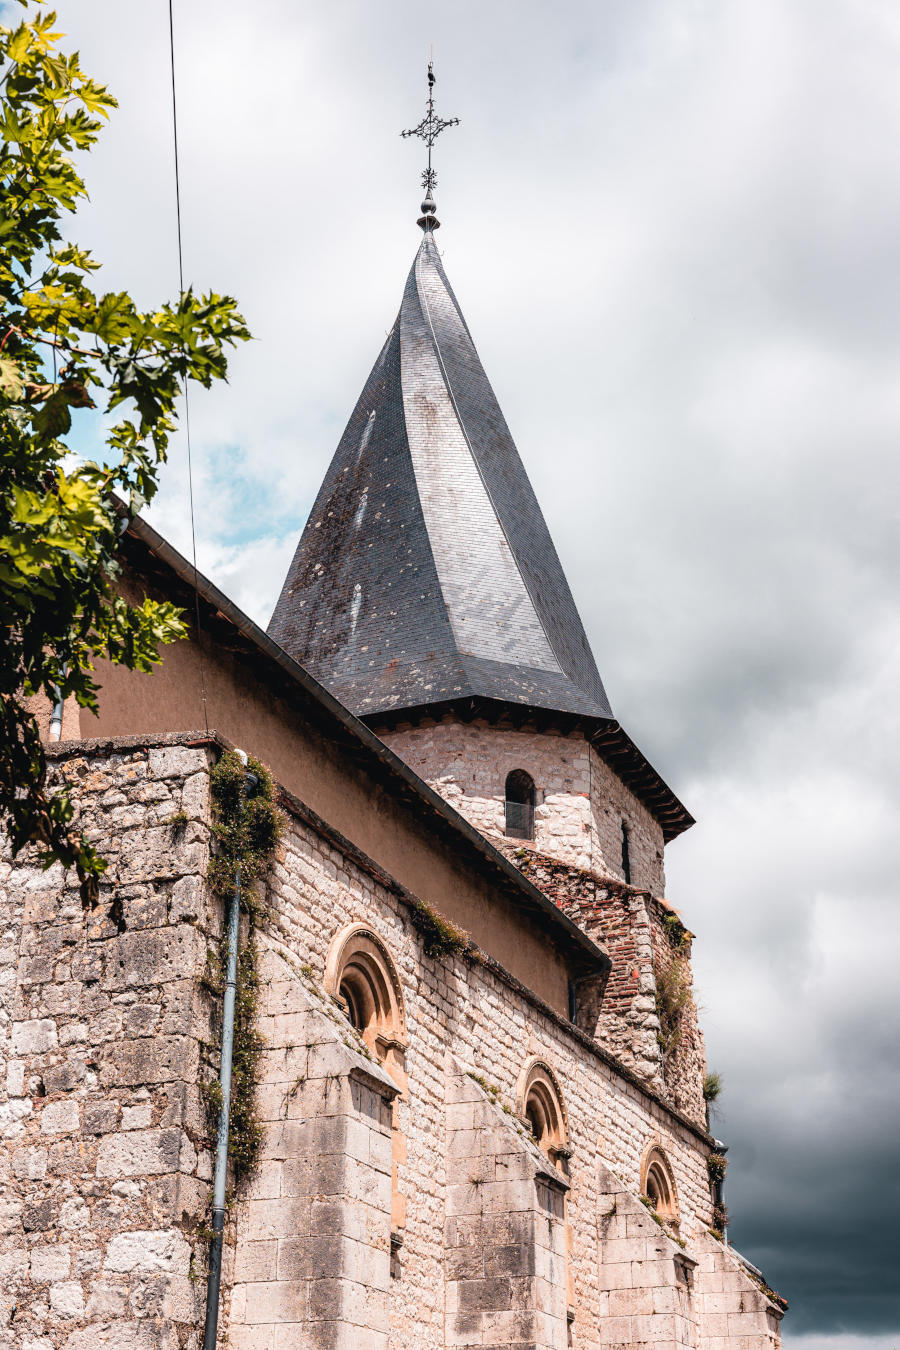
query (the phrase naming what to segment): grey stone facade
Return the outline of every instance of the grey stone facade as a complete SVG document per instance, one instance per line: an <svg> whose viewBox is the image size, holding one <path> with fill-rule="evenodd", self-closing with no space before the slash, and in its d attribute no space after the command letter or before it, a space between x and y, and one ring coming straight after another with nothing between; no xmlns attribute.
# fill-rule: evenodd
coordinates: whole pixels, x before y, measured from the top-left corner
<svg viewBox="0 0 900 1350"><path fill-rule="evenodd" d="M754 1350L777 1346L781 1310L733 1253L708 1233L712 1211L705 1161L711 1144L704 1130L478 948L427 956L412 894L302 804L285 797L288 831L269 876L260 941L262 1057L256 1103L264 1131L263 1159L230 1210L221 1344L237 1350L344 1347L365 1350L440 1350L444 1347L694 1346L701 1350ZM4 861L0 1057L2 1350L198 1350L202 1329L211 1154L200 1084L215 1071L215 998L202 984L207 951L220 935L223 916L204 883L209 845L209 766L217 745L165 745L144 736L129 746L63 746L59 768L73 782L87 832L112 860L99 910L83 914L76 890L57 871ZM341 935L353 927L370 932L396 975L404 1022L380 1060L349 1022L328 961ZM677 1226L665 1225L641 1203L642 1161L651 1147L665 1152L677 1198ZM522 1099L526 1069L541 1064L561 1099L554 1145L545 1149Z"/></svg>

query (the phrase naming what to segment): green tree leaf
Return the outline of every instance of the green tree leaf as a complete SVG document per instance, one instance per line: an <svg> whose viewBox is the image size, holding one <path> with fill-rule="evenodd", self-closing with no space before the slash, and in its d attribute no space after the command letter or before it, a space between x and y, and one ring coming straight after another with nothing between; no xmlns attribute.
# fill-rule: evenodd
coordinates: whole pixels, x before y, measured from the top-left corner
<svg viewBox="0 0 900 1350"><path fill-rule="evenodd" d="M63 222L87 194L71 152L90 149L116 101L106 88L83 74L77 54L61 52L54 12L32 11L26 0L19 0L30 15L14 29L0 27L0 247L0 625L5 654L0 666L0 823L9 832L14 854L30 844L45 867L56 861L77 870L86 903L95 901L105 862L78 831L68 793L51 788L37 723L26 700L34 694L75 699L83 709L98 710L94 663L103 658L148 673L159 663L159 647L185 637L184 619L173 605L148 599L131 606L114 588L122 513L152 500L176 420L176 402L185 379L208 385L227 374L226 348L250 336L233 299L187 293L147 314L140 312L127 292L95 294L87 283L100 264L62 233ZM80 412L103 398L108 410L123 405L126 415L108 435L107 463L78 460L67 440ZM58 375L48 382L51 357Z"/></svg>

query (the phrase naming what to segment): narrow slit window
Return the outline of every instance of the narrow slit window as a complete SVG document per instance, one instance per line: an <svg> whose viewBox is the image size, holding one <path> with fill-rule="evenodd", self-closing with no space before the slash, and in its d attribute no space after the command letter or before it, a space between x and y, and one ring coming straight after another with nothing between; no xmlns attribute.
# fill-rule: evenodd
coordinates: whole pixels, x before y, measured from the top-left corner
<svg viewBox="0 0 900 1350"><path fill-rule="evenodd" d="M507 777L505 787L505 832L508 837L530 840L534 838L535 787L533 779L524 770L515 769Z"/></svg>
<svg viewBox="0 0 900 1350"><path fill-rule="evenodd" d="M631 884L631 867L629 829L626 823L623 820L621 828L621 847L622 869L623 877L626 884Z"/></svg>

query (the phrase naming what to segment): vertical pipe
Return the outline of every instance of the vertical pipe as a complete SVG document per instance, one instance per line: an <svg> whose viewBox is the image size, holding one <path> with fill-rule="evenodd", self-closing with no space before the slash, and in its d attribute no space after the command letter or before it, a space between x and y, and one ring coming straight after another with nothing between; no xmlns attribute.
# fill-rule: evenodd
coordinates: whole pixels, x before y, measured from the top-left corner
<svg viewBox="0 0 900 1350"><path fill-rule="evenodd" d="M216 1350L224 1227L232 1067L234 1034L241 883L240 865L237 866L227 920L227 943L226 980L223 1004L220 1072L221 1104L218 1125L213 1193L212 1222L213 1235L210 1248L203 1350ZM254 777L248 774L245 779L239 808L242 812L248 779ZM246 766L247 755L238 749L237 753Z"/></svg>
<svg viewBox="0 0 900 1350"><path fill-rule="evenodd" d="M63 710L64 701L57 688L57 696L54 702L49 727L49 739L52 743L60 741L61 737Z"/></svg>
<svg viewBox="0 0 900 1350"><path fill-rule="evenodd" d="M61 737L64 702L62 693L58 686L54 686L56 693L49 726L49 741L54 742L60 741ZM67 675L67 663L63 663L62 670L63 677Z"/></svg>

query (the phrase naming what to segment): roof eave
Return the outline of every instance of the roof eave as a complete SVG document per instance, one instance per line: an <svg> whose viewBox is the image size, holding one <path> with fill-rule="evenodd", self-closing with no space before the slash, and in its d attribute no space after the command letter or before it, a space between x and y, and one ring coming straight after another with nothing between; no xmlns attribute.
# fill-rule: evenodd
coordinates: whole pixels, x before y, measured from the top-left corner
<svg viewBox="0 0 900 1350"><path fill-rule="evenodd" d="M292 658L140 516L129 519L126 534L139 541L220 617L230 623L245 640L279 667L313 704L352 742L360 763L427 818L432 829L435 825L458 846L461 838L470 849L471 860L524 909L552 929L576 975L608 970L610 958L594 941L439 795L435 792L362 721L355 716ZM121 504L122 516L127 516L126 508Z"/></svg>
<svg viewBox="0 0 900 1350"><path fill-rule="evenodd" d="M480 715L492 720L502 716L519 723L534 722L540 725L556 725L567 731L579 729L659 822L666 844L693 826L695 819L617 721L529 703L500 700L480 695L472 695L402 708L392 708L364 714L363 720L373 726L384 726L430 718L439 721L448 714L458 716L463 720L472 720Z"/></svg>

